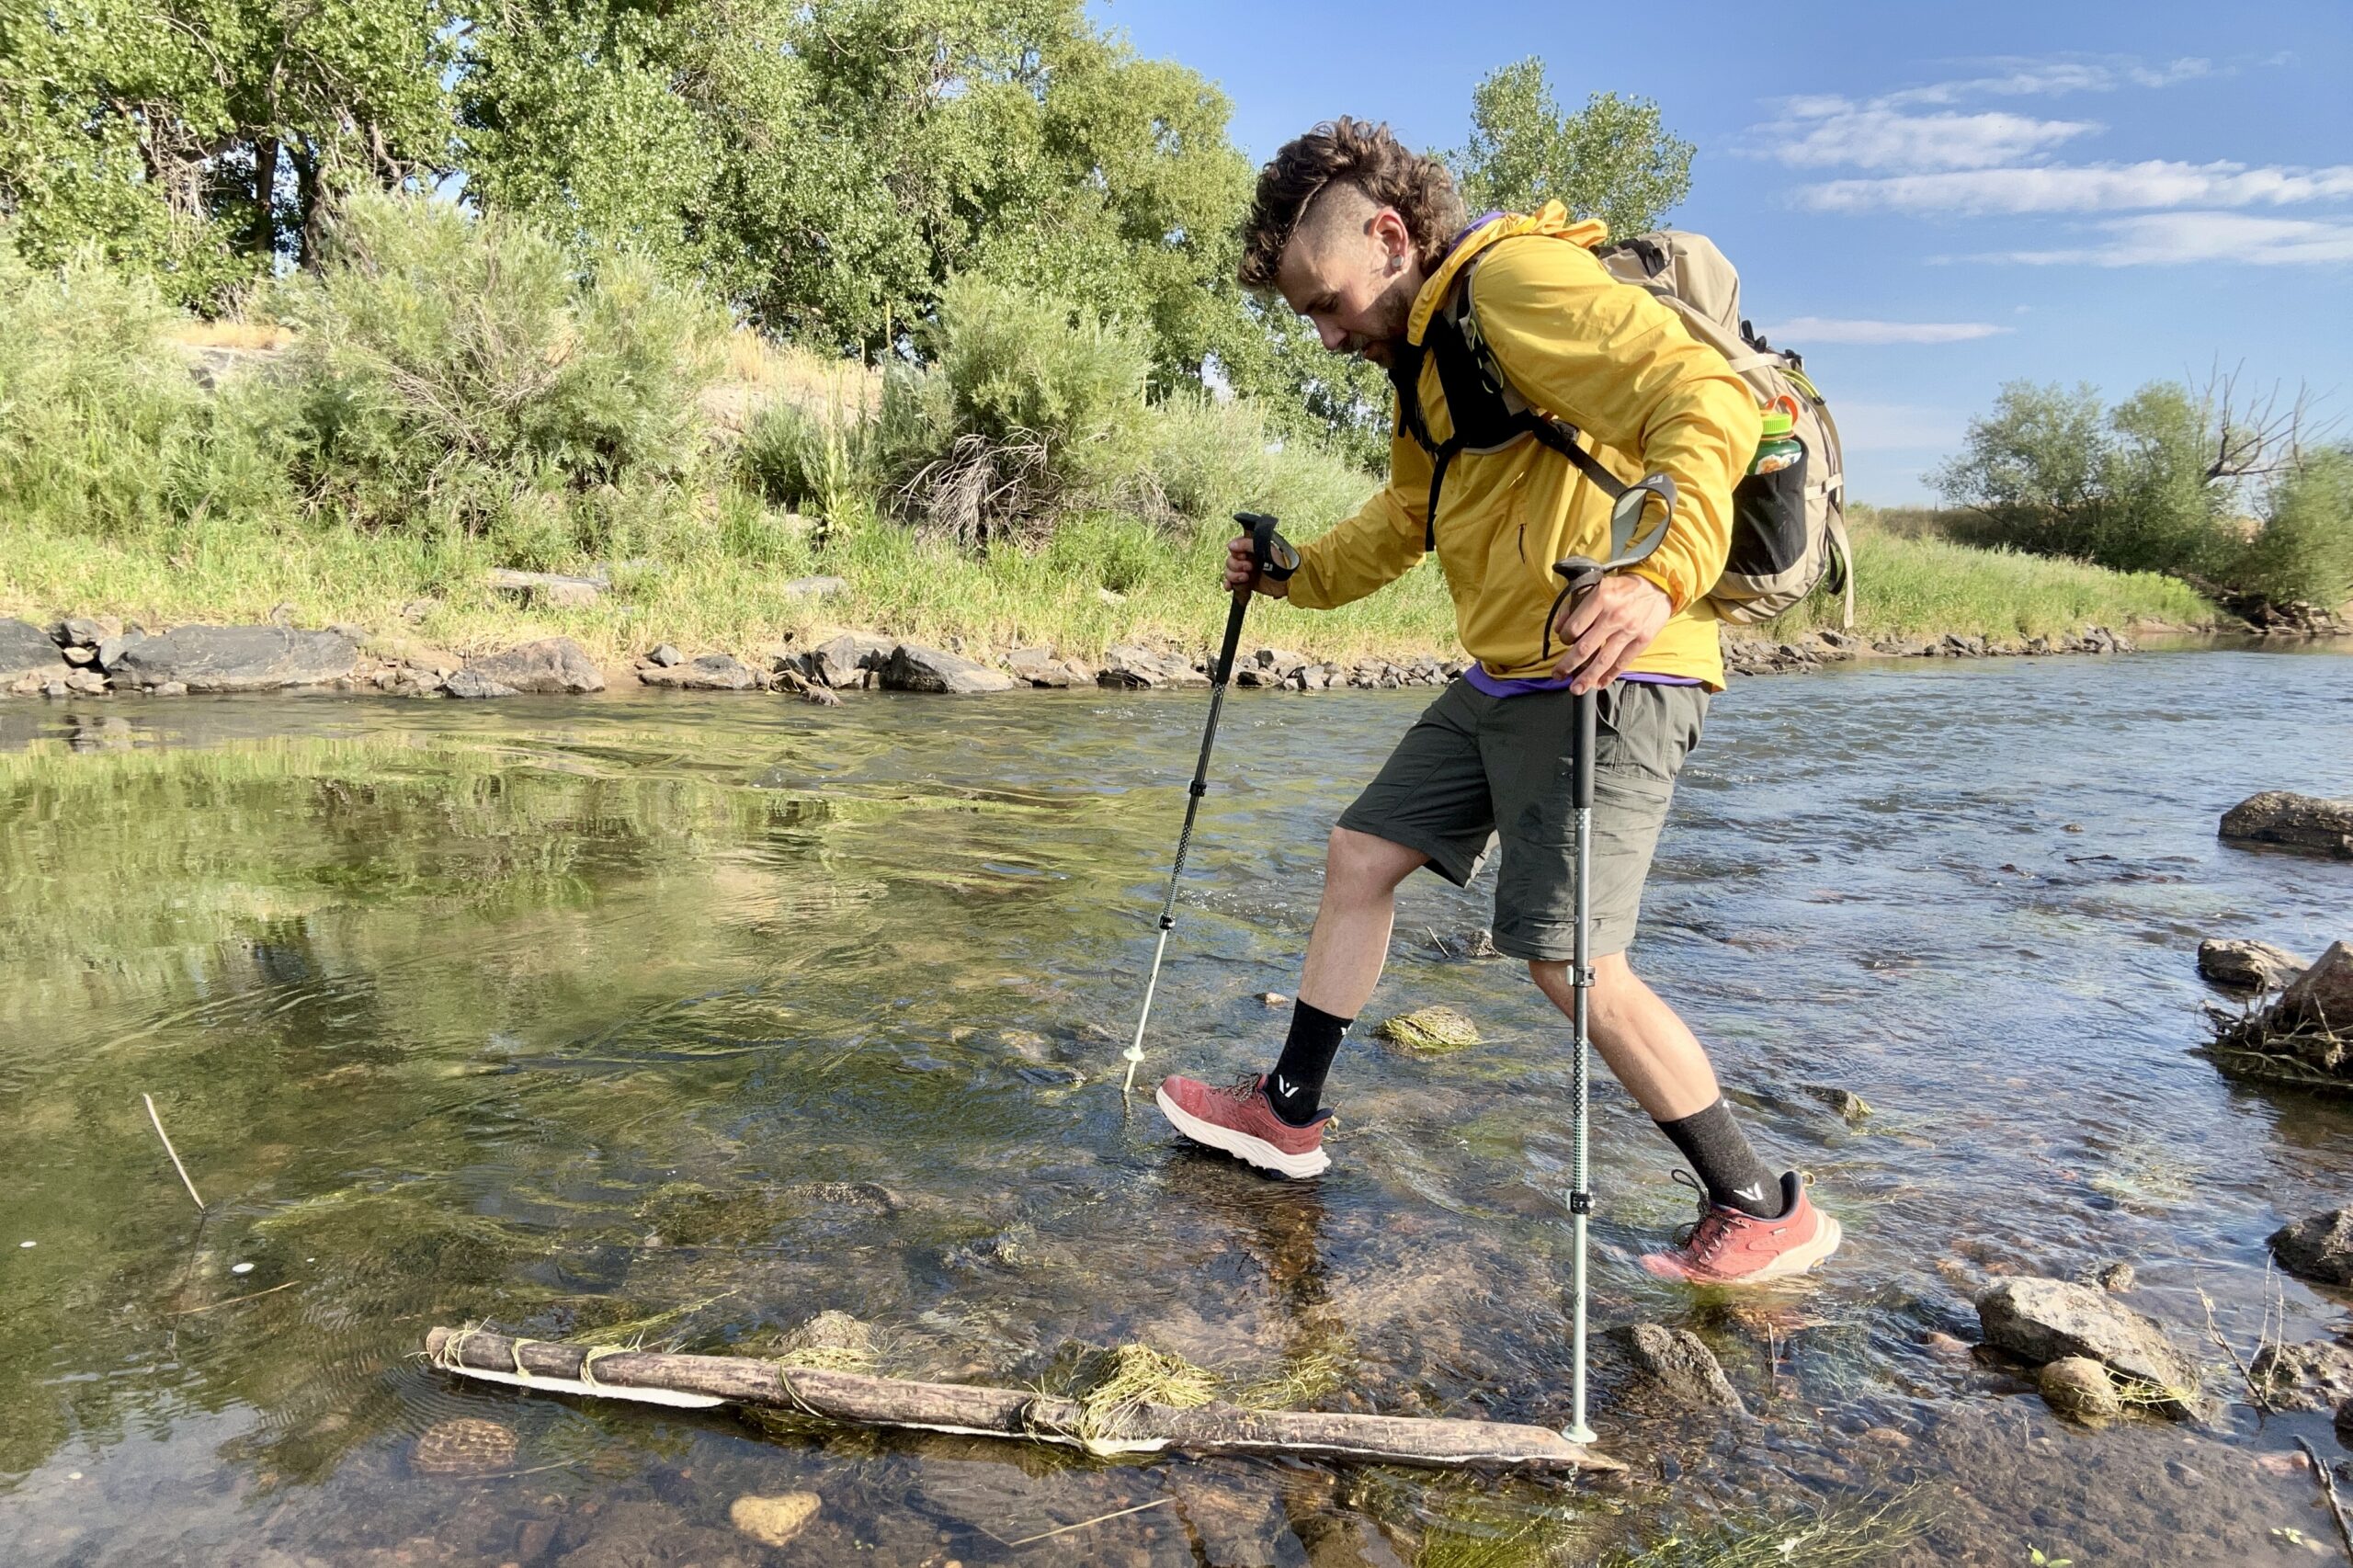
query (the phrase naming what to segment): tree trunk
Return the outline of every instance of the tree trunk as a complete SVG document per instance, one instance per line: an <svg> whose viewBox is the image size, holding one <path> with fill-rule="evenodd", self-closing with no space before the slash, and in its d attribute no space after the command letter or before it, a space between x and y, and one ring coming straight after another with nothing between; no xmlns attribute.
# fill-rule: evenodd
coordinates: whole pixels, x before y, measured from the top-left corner
<svg viewBox="0 0 2353 1568"><path fill-rule="evenodd" d="M761 1359L628 1351L598 1353L584 1376L588 1352L582 1346L513 1338L489 1332L436 1327L426 1339L428 1357L444 1370L526 1388L676 1404L746 1403L794 1410L838 1422L1035 1440L1086 1448L1097 1453L1139 1453L1163 1450L1260 1452L1438 1467L1488 1467L1563 1471L1620 1471L1626 1467L1546 1427L1494 1422L1256 1410L1218 1403L1184 1410L1147 1403L1121 1413L1091 1432L1083 1429L1079 1403L1022 1391L925 1382L787 1366Z"/></svg>
<svg viewBox="0 0 2353 1568"><path fill-rule="evenodd" d="M256 210L249 246L254 253L265 256L274 256L277 241L275 223L274 194L279 158L279 142L274 136L256 137L255 144L255 181Z"/></svg>

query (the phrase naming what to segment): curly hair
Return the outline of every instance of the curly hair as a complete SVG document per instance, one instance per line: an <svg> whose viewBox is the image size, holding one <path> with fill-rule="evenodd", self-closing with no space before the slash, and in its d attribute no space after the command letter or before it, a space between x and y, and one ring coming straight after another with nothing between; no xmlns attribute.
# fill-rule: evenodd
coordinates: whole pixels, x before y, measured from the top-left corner
<svg viewBox="0 0 2353 1568"><path fill-rule="evenodd" d="M1464 221L1464 209L1450 172L1438 157L1409 152L1387 127L1343 116L1286 143L1260 171L1253 204L1243 226L1239 279L1246 289L1272 288L1285 250L1314 197L1334 182L1350 184L1377 204L1394 208L1404 219L1424 269L1433 269Z"/></svg>

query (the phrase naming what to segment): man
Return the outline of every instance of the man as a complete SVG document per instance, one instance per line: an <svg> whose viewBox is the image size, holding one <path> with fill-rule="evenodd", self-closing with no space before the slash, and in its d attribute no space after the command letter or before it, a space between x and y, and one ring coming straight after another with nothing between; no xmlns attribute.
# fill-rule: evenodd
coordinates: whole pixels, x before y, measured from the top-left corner
<svg viewBox="0 0 2353 1568"><path fill-rule="evenodd" d="M1464 886L1500 835L1494 940L1565 1014L1572 1006L1574 852L1568 751L1574 696L1597 691L1599 733L1593 832L1591 1035L1604 1060L1696 1172L1701 1217L1670 1247L1642 1260L1653 1274L1699 1284L1758 1283L1811 1269L1838 1246L1839 1225L1813 1204L1798 1172L1772 1173L1745 1138L1692 1032L1627 964L1643 885L1679 767L1723 678L1715 618L1705 598L1727 558L1732 490L1757 446L1761 415L1746 384L1647 291L1614 281L1592 254L1604 226L1569 222L1556 205L1533 217L1494 214L1469 228L1444 165L1403 148L1385 128L1343 119L1290 142L1262 172L1245 234L1244 284L1276 290L1335 353L1354 353L1413 381L1427 437L1442 444L1452 432L1438 367L1420 354L1434 316L1475 258L1472 329L1521 397L1584 431L1582 444L1623 482L1663 471L1680 495L1671 528L1651 557L1553 611L1552 562L1570 555L1608 556L1610 497L1533 437L1494 450L1461 452L1448 467L1431 526L1432 456L1401 428L1392 439L1390 483L1354 517L1305 545L1287 583L1256 579L1246 538L1232 544L1225 581L1315 609L1347 604L1400 576L1435 544L1473 666L1426 711L1331 835L1323 895L1286 1043L1272 1071L1220 1089L1177 1075L1163 1081L1157 1103L1181 1132L1269 1171L1300 1178L1327 1168L1320 1094L1343 1035L1372 994L1387 954L1396 887L1418 867Z"/></svg>

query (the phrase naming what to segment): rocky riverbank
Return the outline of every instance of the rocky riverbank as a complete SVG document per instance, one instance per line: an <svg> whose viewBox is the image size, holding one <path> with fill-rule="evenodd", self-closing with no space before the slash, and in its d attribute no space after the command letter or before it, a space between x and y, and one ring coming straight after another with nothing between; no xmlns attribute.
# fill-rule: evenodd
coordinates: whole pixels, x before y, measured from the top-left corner
<svg viewBox="0 0 2353 1568"><path fill-rule="evenodd" d="M493 653L459 654L347 624L307 630L288 625L142 627L111 616L67 617L46 627L0 619L0 694L57 698L131 693L158 696L320 689L476 699L530 694L584 695L624 683L707 691L779 691L824 703L842 690L873 688L949 694L1097 686L1131 690L1208 684L1211 653L1176 646L1113 645L1096 662L1041 647L987 649L929 646L864 631L840 631L819 641L773 642L752 663L722 651L690 656L664 642L631 665L607 670L570 638L542 638ZM1869 658L1974 658L2131 652L2131 639L2097 626L2076 637L1995 640L1967 636L1872 641L1828 631L1781 642L1725 631L1726 668L1733 675L1781 673ZM1427 654L1402 661L1372 658L1342 663L1291 650L1260 646L1237 660L1235 685L1305 691L1441 686L1462 673L1463 660Z"/></svg>

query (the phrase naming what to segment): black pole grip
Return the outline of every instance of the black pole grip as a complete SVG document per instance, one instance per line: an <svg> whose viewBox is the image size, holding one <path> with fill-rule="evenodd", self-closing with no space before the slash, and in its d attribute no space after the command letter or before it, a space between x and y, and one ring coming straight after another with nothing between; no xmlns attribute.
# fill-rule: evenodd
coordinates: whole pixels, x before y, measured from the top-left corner
<svg viewBox="0 0 2353 1568"><path fill-rule="evenodd" d="M1278 532L1278 519L1269 515L1248 512L1233 514L1235 521L1248 530L1253 541L1254 561L1258 575L1275 581L1286 580L1295 573L1299 564L1297 551Z"/></svg>
<svg viewBox="0 0 2353 1568"><path fill-rule="evenodd" d="M1589 810L1594 803L1596 756L1597 730L1597 690L1588 690L1574 699L1575 738L1573 763L1573 802L1577 809Z"/></svg>

